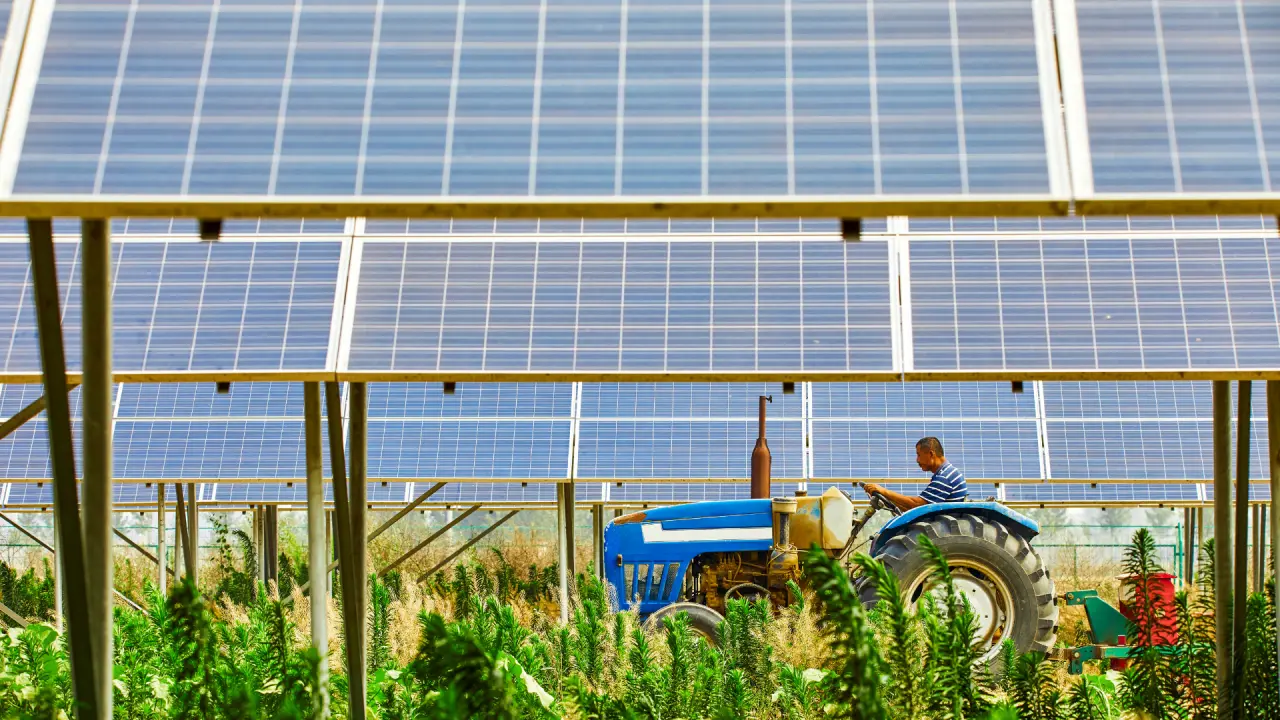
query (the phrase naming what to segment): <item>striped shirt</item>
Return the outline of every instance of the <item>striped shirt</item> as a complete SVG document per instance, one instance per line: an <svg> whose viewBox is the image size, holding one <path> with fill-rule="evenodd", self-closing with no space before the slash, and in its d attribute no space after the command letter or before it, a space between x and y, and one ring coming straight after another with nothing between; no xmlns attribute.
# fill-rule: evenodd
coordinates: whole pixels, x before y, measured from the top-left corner
<svg viewBox="0 0 1280 720"><path fill-rule="evenodd" d="M965 477L961 471L949 462L946 462L935 472L927 486L921 494L922 498L929 503L956 502L964 502L967 498L967 485Z"/></svg>

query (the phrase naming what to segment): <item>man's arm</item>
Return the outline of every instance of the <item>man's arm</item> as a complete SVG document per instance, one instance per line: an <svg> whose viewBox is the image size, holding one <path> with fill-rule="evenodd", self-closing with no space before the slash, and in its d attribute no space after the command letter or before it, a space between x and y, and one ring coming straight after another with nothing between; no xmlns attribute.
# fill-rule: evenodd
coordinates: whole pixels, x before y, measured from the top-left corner
<svg viewBox="0 0 1280 720"><path fill-rule="evenodd" d="M904 495L893 491L872 483L868 483L864 485L868 493L877 492L883 496L904 512L927 504L929 501L922 497Z"/></svg>

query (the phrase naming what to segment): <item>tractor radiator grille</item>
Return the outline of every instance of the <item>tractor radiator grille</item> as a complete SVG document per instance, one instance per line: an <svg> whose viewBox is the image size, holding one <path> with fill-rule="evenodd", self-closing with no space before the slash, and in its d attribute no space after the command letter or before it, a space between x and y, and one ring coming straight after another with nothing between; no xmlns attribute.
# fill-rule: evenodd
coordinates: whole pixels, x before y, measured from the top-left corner
<svg viewBox="0 0 1280 720"><path fill-rule="evenodd" d="M626 602L667 602L676 599L683 589L683 579L680 575L680 563L673 562L664 564L660 563L631 563L624 566L624 585L627 590Z"/></svg>

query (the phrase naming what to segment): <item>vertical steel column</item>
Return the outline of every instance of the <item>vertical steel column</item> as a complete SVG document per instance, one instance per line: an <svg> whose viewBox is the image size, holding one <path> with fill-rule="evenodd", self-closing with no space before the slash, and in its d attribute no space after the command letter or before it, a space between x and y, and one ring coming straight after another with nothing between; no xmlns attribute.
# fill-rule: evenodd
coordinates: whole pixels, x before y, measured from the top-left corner
<svg viewBox="0 0 1280 720"><path fill-rule="evenodd" d="M157 557L159 561L159 571L158 588L161 596L167 596L167 570L168 564L166 542L166 518L165 495L165 484L159 483L157 491L157 508L158 512L157 523L158 536L157 541Z"/></svg>
<svg viewBox="0 0 1280 720"><path fill-rule="evenodd" d="M1277 606L1275 614L1277 625L1277 658L1280 663L1280 508L1275 504L1280 496L1280 381L1269 380L1266 387L1268 426L1268 452L1271 500L1271 556L1276 587Z"/></svg>
<svg viewBox="0 0 1280 720"><path fill-rule="evenodd" d="M367 666L366 624L364 619L368 617L367 524L367 387L365 383L349 383L350 396L348 406L350 421L348 444L350 469L349 480L350 484L349 505L352 532L354 597L357 603L360 618L358 647L363 668Z"/></svg>
<svg viewBox="0 0 1280 720"><path fill-rule="evenodd" d="M188 532L190 566L189 571L192 583L198 587L200 572L200 522L198 505L199 499L199 483L190 483L188 487L189 491L187 506L188 515L187 520L187 534Z"/></svg>
<svg viewBox="0 0 1280 720"><path fill-rule="evenodd" d="M320 396L319 383L307 381L304 385L304 423L307 484L308 565L311 569L310 612L312 642L320 657L318 672L320 684L325 685L328 677L328 648L327 625L328 574L324 569L329 564L328 556L324 482L322 462L322 440ZM318 716L323 719L328 716L328 694L323 692Z"/></svg>
<svg viewBox="0 0 1280 720"><path fill-rule="evenodd" d="M263 508L263 521L264 543L265 552L264 557L265 563L264 567L267 583L278 584L279 578L279 553L278 506L268 505Z"/></svg>
<svg viewBox="0 0 1280 720"><path fill-rule="evenodd" d="M1242 719L1242 686L1247 652L1246 635L1249 561L1248 554L1249 528L1249 474L1252 388L1249 380L1238 381L1237 416L1236 420L1237 440L1236 456L1235 537L1233 605L1232 616L1233 622L1232 667L1233 671L1232 700L1234 718Z"/></svg>
<svg viewBox="0 0 1280 720"><path fill-rule="evenodd" d="M1231 479L1231 397L1229 381L1213 381L1212 392L1215 557L1214 563L1215 601L1215 629L1216 645L1218 717L1224 719L1232 717L1232 625L1231 620L1233 577L1231 511L1232 490Z"/></svg>
<svg viewBox="0 0 1280 720"><path fill-rule="evenodd" d="M560 620L562 625L567 625L569 618L569 601L571 570L569 569L572 555L571 536L566 518L570 516L569 508L570 504L568 488L569 483L556 483L556 490L557 507L556 516L559 578Z"/></svg>
<svg viewBox="0 0 1280 720"><path fill-rule="evenodd" d="M1185 588L1194 584L1193 571L1194 545L1193 515L1194 509L1185 507L1183 522L1183 542L1184 552L1182 574Z"/></svg>
<svg viewBox="0 0 1280 720"><path fill-rule="evenodd" d="M1251 554L1252 566L1251 571L1252 577L1251 592L1261 592L1263 588L1262 581L1263 572L1262 529L1262 504L1253 504L1252 509L1252 542Z"/></svg>
<svg viewBox="0 0 1280 720"><path fill-rule="evenodd" d="M175 483L175 563L177 565L180 553L185 576L190 579L192 575L193 558L191 553L188 523L189 514L187 512L184 497L184 483Z"/></svg>
<svg viewBox="0 0 1280 720"><path fill-rule="evenodd" d="M339 384L325 382L326 409L329 426L329 441L335 505L334 526L336 530L343 606L345 644L348 678L349 716L350 720L366 720L366 690L363 643L364 616L359 612L363 583L356 580L351 515L348 499L349 492L342 424L342 404Z"/></svg>
<svg viewBox="0 0 1280 720"><path fill-rule="evenodd" d="M95 667L102 671L96 679L98 711L102 717L111 717L113 688L111 675L113 635L112 631L113 583L112 433L114 406L112 367L112 324L111 249L108 221L104 219L83 219L81 248L82 360L83 472L81 494L81 512L84 534L87 589L85 600L89 603Z"/></svg>
<svg viewBox="0 0 1280 720"><path fill-rule="evenodd" d="M603 505L593 505L591 509L593 545L593 567L596 578L604 579L604 559L603 544L604 522L603 516L604 510Z"/></svg>
<svg viewBox="0 0 1280 720"><path fill-rule="evenodd" d="M89 603L79 601L86 597L86 559L78 508L79 504L68 392L52 219L30 219L27 223L44 389L47 399L46 420L53 481L57 564L62 570L62 593L77 601L64 603L67 619L67 638L77 716L81 720L99 717ZM102 672L109 673L109 664ZM106 683L112 682L108 673Z"/></svg>
<svg viewBox="0 0 1280 720"><path fill-rule="evenodd" d="M252 536L255 553L257 557L258 572L254 581L265 584L267 580L266 567L266 551L264 542L262 508L259 504L250 507L252 526Z"/></svg>

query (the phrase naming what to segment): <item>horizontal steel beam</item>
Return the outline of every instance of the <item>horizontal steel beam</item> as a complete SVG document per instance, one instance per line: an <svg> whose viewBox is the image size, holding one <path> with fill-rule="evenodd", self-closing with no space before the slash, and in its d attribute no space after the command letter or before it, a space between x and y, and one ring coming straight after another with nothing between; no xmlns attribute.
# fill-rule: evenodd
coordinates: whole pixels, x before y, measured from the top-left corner
<svg viewBox="0 0 1280 720"><path fill-rule="evenodd" d="M480 383L509 382L540 383L563 382L614 383L688 382L695 383L780 382L849 382L872 383L927 382L1000 382L1023 381L1065 382L1146 381L1280 380L1279 366L1273 367L1202 369L1176 368L1125 368L1061 370L1029 367L996 370L830 371L583 371L576 370L540 371L499 370L491 371L408 370L382 371L306 369L187 371L118 371L113 374L114 381L123 384L326 381L375 383L384 382L443 382ZM40 384L42 375L35 371L0 372L0 384ZM69 371L68 382L79 383L81 374Z"/></svg>
<svg viewBox="0 0 1280 720"><path fill-rule="evenodd" d="M91 218L124 217L343 219L350 217L405 219L488 219L761 218L871 218L893 216L967 217L1066 216L1070 209L1070 197L1028 193L1024 195L990 196L953 194L872 195L686 196L451 196L447 197L397 196L368 197L346 196L279 196L275 197L172 195L15 195L0 200L0 217L72 217Z"/></svg>
<svg viewBox="0 0 1280 720"><path fill-rule="evenodd" d="M1090 197L1075 199L1075 211L1076 215L1141 216L1196 215L1280 215L1280 193L1265 193L1232 192L1212 193L1194 193L1118 193L1096 194Z"/></svg>

